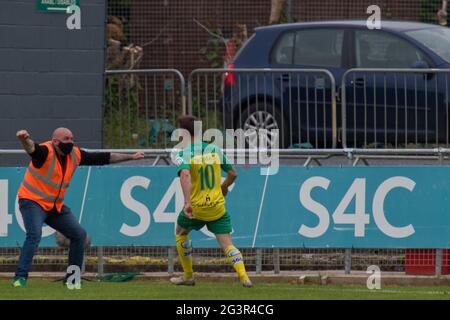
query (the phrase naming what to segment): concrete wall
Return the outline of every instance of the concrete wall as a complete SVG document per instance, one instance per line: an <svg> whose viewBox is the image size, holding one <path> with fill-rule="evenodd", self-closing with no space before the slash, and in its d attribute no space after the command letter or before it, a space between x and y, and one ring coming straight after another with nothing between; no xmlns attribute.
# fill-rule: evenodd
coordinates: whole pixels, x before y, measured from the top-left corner
<svg viewBox="0 0 450 320"><path fill-rule="evenodd" d="M70 15L63 12L55 13L38 13L36 0L0 0L0 148L17 149L21 147L15 136L16 130L27 129L35 141L48 140L55 127L64 126L70 128L73 132L78 145L89 148L102 147L102 110L105 34L105 10L106 0L81 0L81 30L67 30L66 21Z"/></svg>

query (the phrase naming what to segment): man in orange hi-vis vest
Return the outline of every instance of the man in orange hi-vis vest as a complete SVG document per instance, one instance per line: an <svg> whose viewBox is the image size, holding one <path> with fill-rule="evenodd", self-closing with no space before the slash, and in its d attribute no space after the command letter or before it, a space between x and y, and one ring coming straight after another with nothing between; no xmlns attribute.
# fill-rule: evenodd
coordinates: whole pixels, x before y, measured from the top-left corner
<svg viewBox="0 0 450 320"><path fill-rule="evenodd" d="M73 133L67 128L59 128L54 131L51 141L38 144L31 140L29 133L25 130L20 130L16 134L26 152L32 157L18 192L20 211L22 215L26 231L26 238L20 254L19 261L13 281L13 287L22 287L26 285L29 270L36 249L40 243L43 223L45 223L62 234L70 240L70 244L68 262L69 266L75 265L81 268L83 262L86 233L68 207L64 205L64 196L77 167L85 165L103 165L130 160L138 160L144 158L144 153L126 154L103 152L94 153L85 151L74 145Z"/></svg>

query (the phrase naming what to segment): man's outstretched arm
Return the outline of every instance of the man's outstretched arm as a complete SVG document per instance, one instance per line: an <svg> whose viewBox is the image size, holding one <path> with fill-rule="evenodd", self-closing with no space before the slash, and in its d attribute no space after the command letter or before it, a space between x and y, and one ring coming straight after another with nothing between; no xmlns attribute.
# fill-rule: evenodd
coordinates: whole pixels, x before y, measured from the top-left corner
<svg viewBox="0 0 450 320"><path fill-rule="evenodd" d="M144 158L144 153L142 152L137 152L133 154L131 154L111 153L110 158L110 163L115 163L132 160L139 160Z"/></svg>
<svg viewBox="0 0 450 320"><path fill-rule="evenodd" d="M144 152L138 152L134 154L108 153L110 152L88 152L84 150L81 150L81 161L80 165L85 166L90 166L95 165L99 166L131 160L139 160L144 158Z"/></svg>

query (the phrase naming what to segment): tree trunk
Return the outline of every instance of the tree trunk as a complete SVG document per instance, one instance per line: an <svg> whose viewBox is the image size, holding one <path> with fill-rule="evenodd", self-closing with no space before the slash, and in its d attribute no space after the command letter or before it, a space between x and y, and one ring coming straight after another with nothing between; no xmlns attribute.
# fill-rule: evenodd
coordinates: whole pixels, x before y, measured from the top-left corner
<svg viewBox="0 0 450 320"><path fill-rule="evenodd" d="M270 15L269 24L276 24L280 22L281 17L284 5L286 0L270 0L272 1L271 6L271 13Z"/></svg>

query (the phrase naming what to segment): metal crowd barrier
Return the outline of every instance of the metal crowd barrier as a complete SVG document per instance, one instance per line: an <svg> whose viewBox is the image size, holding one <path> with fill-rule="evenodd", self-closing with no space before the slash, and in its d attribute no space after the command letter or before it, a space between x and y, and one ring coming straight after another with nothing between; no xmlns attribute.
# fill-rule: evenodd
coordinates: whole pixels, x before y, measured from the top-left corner
<svg viewBox="0 0 450 320"><path fill-rule="evenodd" d="M449 164L450 158L450 148L443 148L442 147L429 149L369 149L348 148L338 149L270 149L271 155L276 155L280 158L279 165L297 165L306 166L316 165L355 166L361 162L365 165L371 165L369 161L374 160L382 161L387 160L408 162L406 161L412 161L417 165L438 165ZM137 148L135 149L83 149L92 152L110 152L127 153L144 152L145 157L142 161L133 162L133 164L140 165L154 166L159 165L172 165L171 158L176 150L171 148L161 149L145 149ZM18 149L0 149L0 166L24 166L28 164L29 158L24 150ZM268 150L242 149L223 149L224 153L233 156L231 159L238 159L242 157L244 166L260 164L258 154L268 152ZM376 165L386 165L381 162ZM396 165L392 161L389 165Z"/></svg>
<svg viewBox="0 0 450 320"><path fill-rule="evenodd" d="M344 148L350 147L359 148L431 148L441 146L449 147L449 83L448 78L450 70L436 69L351 69L344 74L342 80L342 144Z"/></svg>
<svg viewBox="0 0 450 320"><path fill-rule="evenodd" d="M227 137L226 129L243 129L247 145L255 136L251 129L267 129L271 138L270 129L279 129L279 148L325 149L329 148L386 149L409 149L449 147L448 74L450 70L432 69L350 69L343 75L340 88L336 89L336 82L330 71L318 69L197 69L190 74L186 84L179 70L161 70L107 71L104 117L104 142L106 148L164 148L174 146L169 137L176 126L176 119L183 114L193 114L202 120L202 130L217 129ZM343 96L339 102L339 92ZM246 145L238 144L238 148Z"/></svg>
<svg viewBox="0 0 450 320"><path fill-rule="evenodd" d="M185 87L185 81L183 75L176 69L149 69L147 70L125 70L105 71L105 90L103 135L104 146L108 148L158 148L171 146L170 136L176 125L176 119L182 114L186 114Z"/></svg>
<svg viewBox="0 0 450 320"><path fill-rule="evenodd" d="M264 129L269 130L269 143L273 137L270 133L272 129L279 129L279 148L293 147L308 148L335 148L337 143L337 128L335 90L335 79L329 71L320 69L196 69L190 75L188 81L188 90L189 112L202 120L204 130L212 128L220 130L229 129L241 129L246 132L250 130ZM246 136L246 143L252 145L253 135L249 132Z"/></svg>

